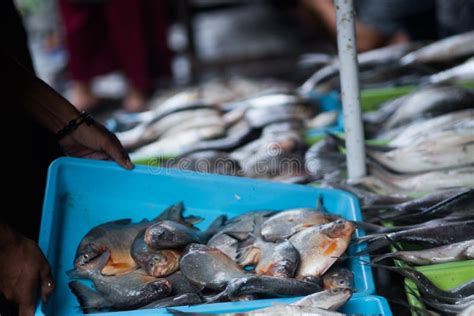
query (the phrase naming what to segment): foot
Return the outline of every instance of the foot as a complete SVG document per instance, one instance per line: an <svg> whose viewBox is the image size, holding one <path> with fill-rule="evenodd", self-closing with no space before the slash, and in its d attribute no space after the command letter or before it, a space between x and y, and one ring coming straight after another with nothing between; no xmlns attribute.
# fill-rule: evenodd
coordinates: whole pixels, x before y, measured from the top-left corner
<svg viewBox="0 0 474 316"><path fill-rule="evenodd" d="M84 83L79 82L75 82L72 88L71 103L80 111L89 111L95 107L99 103L99 99L94 95L89 85Z"/></svg>
<svg viewBox="0 0 474 316"><path fill-rule="evenodd" d="M131 112L140 112L146 110L146 98L144 93L138 90L131 88L124 101L124 107L126 111Z"/></svg>

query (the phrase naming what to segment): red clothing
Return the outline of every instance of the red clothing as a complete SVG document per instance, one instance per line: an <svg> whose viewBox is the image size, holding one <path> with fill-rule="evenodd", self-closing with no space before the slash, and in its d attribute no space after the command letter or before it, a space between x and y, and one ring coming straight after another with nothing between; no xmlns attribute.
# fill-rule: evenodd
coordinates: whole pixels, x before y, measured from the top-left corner
<svg viewBox="0 0 474 316"><path fill-rule="evenodd" d="M170 74L170 54L166 44L166 10L164 1L148 0L114 0L92 1L59 0L59 6L65 30L66 47L69 53L69 69L73 79L84 82L89 82L93 77L116 70L123 72L133 87L145 91L149 90L153 76L160 74Z"/></svg>

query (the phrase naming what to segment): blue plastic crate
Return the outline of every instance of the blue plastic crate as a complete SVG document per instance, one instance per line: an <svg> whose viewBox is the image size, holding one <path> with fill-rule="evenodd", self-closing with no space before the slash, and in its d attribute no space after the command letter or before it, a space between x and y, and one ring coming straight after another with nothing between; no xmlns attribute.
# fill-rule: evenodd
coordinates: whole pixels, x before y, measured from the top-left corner
<svg viewBox="0 0 474 316"><path fill-rule="evenodd" d="M337 121L334 125L325 128L311 129L307 130L305 136L308 139L312 139L325 136L328 132L333 133L340 133L344 132L343 113L342 108L342 104L340 100L340 96L338 92L334 91L325 94L319 95L314 92L310 92L309 98L317 101L319 105L319 109L324 112L325 111L338 111L338 116Z"/></svg>
<svg viewBox="0 0 474 316"><path fill-rule="evenodd" d="M122 218L132 218L135 222L145 218L153 218L169 205L182 200L185 204L187 214L195 214L206 218L198 227L206 227L217 215L226 214L231 217L256 209L272 209L279 210L298 207L314 207L318 197L322 196L327 210L351 220L361 220L361 215L357 199L351 195L342 191L233 177L197 173L180 170L141 166L136 167L133 171L124 170L111 162L95 161L71 158L60 158L50 165L40 233L40 246L51 264L57 287L47 306L39 305L35 315L80 315L77 301L67 285L70 280L64 273L72 267L75 250L82 237L93 227L101 223ZM361 297L373 293L375 288L371 269L366 265L361 264L360 260L354 259L347 263L354 274L356 291L354 297ZM236 309L258 304L258 302L225 303L201 305L206 310L217 308ZM133 311L126 314L135 315L145 315L145 311ZM283 301L280 299L266 300L272 302ZM356 235L361 236L363 232L357 230ZM368 258L361 257L367 262Z"/></svg>

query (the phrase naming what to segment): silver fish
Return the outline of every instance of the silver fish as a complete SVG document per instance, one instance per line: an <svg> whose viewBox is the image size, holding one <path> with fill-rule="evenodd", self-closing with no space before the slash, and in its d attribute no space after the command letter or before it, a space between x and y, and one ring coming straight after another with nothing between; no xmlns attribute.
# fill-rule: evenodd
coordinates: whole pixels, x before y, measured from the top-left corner
<svg viewBox="0 0 474 316"><path fill-rule="evenodd" d="M339 218L338 217L325 213L318 209L304 208L299 209L293 209L280 212L266 220L262 225L261 234L266 241L276 241L283 240L290 237L296 233L302 230L312 226L324 224L334 221Z"/></svg>
<svg viewBox="0 0 474 316"><path fill-rule="evenodd" d="M226 216L219 216L211 223L206 231L200 231L172 221L159 221L150 226L145 230L144 237L144 241L148 247L154 250L171 249L176 249L184 247L189 244L194 243L204 243L220 229L226 219Z"/></svg>
<svg viewBox="0 0 474 316"><path fill-rule="evenodd" d="M474 58L470 58L469 60L462 64L446 70L440 72L432 75L428 79L431 84L437 84L449 82L450 83L464 81L474 80Z"/></svg>
<svg viewBox="0 0 474 316"><path fill-rule="evenodd" d="M461 242L429 249L413 251L398 251L374 258L374 262L380 261L387 258L394 258L403 260L403 261L419 265L436 264L470 259L474 259L474 239Z"/></svg>
<svg viewBox="0 0 474 316"><path fill-rule="evenodd" d="M403 57L400 61L401 64L426 63L449 61L459 57L474 55L474 31L465 33L442 39L410 53Z"/></svg>
<svg viewBox="0 0 474 316"><path fill-rule="evenodd" d="M182 273L192 282L204 287L216 290L223 290L232 279L239 278L246 276L246 272L241 269L235 262L219 250L218 249L198 244L193 244L188 246L183 255L180 262L180 268Z"/></svg>
<svg viewBox="0 0 474 316"><path fill-rule="evenodd" d="M236 260L238 252L238 248L239 242L238 240L224 233L220 233L215 235L207 242L207 246L218 249L219 250L233 260Z"/></svg>
<svg viewBox="0 0 474 316"><path fill-rule="evenodd" d="M296 278L301 279L308 277L319 276L329 269L337 259L347 248L355 227L352 223L342 220L337 220L330 223L311 227L296 234L289 239L298 251L300 255L300 264L296 273Z"/></svg>
<svg viewBox="0 0 474 316"><path fill-rule="evenodd" d="M474 163L474 128L470 129L450 130L432 134L429 138L422 139L416 143L402 147L395 148L388 151L382 151L371 149L367 149L367 154L372 158L384 166L394 171L401 173L416 173L450 168L463 167Z"/></svg>

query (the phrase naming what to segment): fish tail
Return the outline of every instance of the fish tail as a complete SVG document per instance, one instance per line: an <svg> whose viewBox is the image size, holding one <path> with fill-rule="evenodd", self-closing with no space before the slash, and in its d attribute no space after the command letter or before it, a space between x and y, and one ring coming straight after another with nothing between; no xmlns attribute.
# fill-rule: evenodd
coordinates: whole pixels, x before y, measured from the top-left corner
<svg viewBox="0 0 474 316"><path fill-rule="evenodd" d="M204 219L205 218L198 216L194 215L190 215L188 216L183 218L186 223L193 225L195 225L203 221Z"/></svg>
<svg viewBox="0 0 474 316"><path fill-rule="evenodd" d="M208 239L219 231L222 227L227 219L227 217L228 216L222 215L218 217L212 222L204 233L206 237L206 241Z"/></svg>
<svg viewBox="0 0 474 316"><path fill-rule="evenodd" d="M71 290L78 300L82 310L89 312L94 312L98 310L110 307L110 303L100 294L89 287L78 281L71 281L68 285Z"/></svg>
<svg viewBox="0 0 474 316"><path fill-rule="evenodd" d="M66 271L66 275L67 274L69 278L74 279L81 279L88 278L90 274L87 270L80 269L76 268Z"/></svg>

